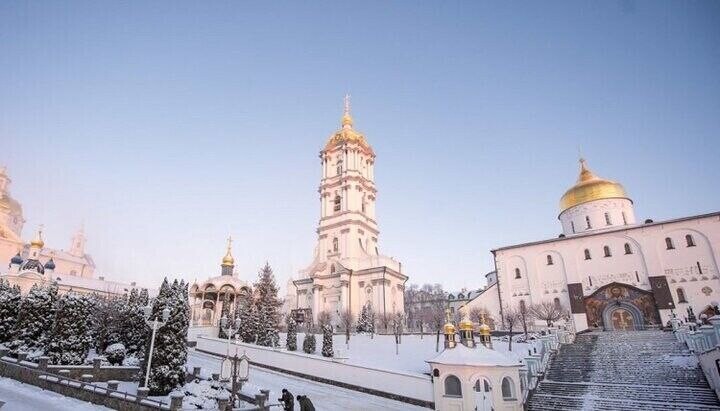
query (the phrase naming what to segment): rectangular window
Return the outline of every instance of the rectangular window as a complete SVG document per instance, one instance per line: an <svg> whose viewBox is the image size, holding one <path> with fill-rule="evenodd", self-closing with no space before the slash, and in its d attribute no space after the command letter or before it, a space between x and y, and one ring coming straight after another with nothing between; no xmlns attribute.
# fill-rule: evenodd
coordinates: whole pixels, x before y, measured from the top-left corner
<svg viewBox="0 0 720 411"><path fill-rule="evenodd" d="M699 262L696 262L696 263L698 270L699 274L703 274L701 266Z"/></svg>
<svg viewBox="0 0 720 411"><path fill-rule="evenodd" d="M623 224L626 225L628 224L627 221L625 212L622 212L622 214Z"/></svg>
<svg viewBox="0 0 720 411"><path fill-rule="evenodd" d="M571 227L572 233L573 233L577 232L575 230L574 222L572 221L571 221Z"/></svg>
<svg viewBox="0 0 720 411"><path fill-rule="evenodd" d="M604 215L606 223L606 225L612 225L611 218L609 213L605 213Z"/></svg>

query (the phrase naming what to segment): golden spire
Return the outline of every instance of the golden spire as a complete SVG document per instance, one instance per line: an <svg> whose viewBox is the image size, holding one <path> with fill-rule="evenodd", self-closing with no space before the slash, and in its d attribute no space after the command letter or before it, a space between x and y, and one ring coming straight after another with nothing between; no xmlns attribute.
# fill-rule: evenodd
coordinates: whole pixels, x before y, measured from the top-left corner
<svg viewBox="0 0 720 411"><path fill-rule="evenodd" d="M42 235L43 225L40 225L40 226L35 237L30 243L31 247L38 248L42 249L44 246L44 242L42 238Z"/></svg>
<svg viewBox="0 0 720 411"><path fill-rule="evenodd" d="M350 95L346 94L344 98L344 111L341 123L343 128L352 128L353 124L353 120L350 114Z"/></svg>
<svg viewBox="0 0 720 411"><path fill-rule="evenodd" d="M588 168L587 163L585 159L581 157L579 160L581 168L581 170L577 182L580 183L591 180L597 178L597 176Z"/></svg>
<svg viewBox="0 0 720 411"><path fill-rule="evenodd" d="M233 266L234 264L234 259L231 253L232 242L232 238L230 235L227 240L228 240L227 249L226 255L223 257L222 262L222 266Z"/></svg>
<svg viewBox="0 0 720 411"><path fill-rule="evenodd" d="M449 308L447 308L446 311L446 323L444 326L444 334L447 335L454 335L455 333L455 327L452 323L451 320L451 316Z"/></svg>

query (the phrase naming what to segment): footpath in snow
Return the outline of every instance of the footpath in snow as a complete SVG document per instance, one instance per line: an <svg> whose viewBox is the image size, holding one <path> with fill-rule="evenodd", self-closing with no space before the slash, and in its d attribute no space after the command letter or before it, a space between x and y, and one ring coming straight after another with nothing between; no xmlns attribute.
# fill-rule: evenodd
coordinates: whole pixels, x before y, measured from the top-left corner
<svg viewBox="0 0 720 411"><path fill-rule="evenodd" d="M275 404L281 395L281 391L284 387L295 395L308 395L317 410L335 411L340 409L347 410L426 410L428 409L396 401L343 388L307 380L252 366L250 370L249 381L243 387L243 393L248 394L259 393L259 389L270 389L271 404ZM203 376L208 376L212 373L220 373L221 358L191 350L188 353L188 367L198 366L203 368Z"/></svg>
<svg viewBox="0 0 720 411"><path fill-rule="evenodd" d="M38 410L67 411L89 411L106 410L111 411L108 408L85 402L72 398L63 396L54 392L45 390L35 386L22 383L16 380L0 377L0 401L6 402L1 411L34 411Z"/></svg>

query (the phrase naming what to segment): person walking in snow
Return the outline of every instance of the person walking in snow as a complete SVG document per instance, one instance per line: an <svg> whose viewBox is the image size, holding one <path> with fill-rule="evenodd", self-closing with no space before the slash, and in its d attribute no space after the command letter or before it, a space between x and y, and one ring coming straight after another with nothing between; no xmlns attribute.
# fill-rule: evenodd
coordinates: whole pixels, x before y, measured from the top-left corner
<svg viewBox="0 0 720 411"><path fill-rule="evenodd" d="M297 399L297 400L300 406L300 411L315 411L314 405L312 403L307 396L299 395L298 394Z"/></svg>
<svg viewBox="0 0 720 411"><path fill-rule="evenodd" d="M294 398L292 394L287 389L283 388L282 390L282 394L281 398L277 399L283 404L283 407L284 411L293 411L294 409Z"/></svg>

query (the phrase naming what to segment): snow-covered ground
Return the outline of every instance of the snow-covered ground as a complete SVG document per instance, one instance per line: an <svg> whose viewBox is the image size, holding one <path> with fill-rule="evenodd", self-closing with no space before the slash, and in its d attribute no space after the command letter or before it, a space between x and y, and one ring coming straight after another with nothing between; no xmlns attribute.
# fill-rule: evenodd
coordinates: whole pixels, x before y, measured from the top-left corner
<svg viewBox="0 0 720 411"><path fill-rule="evenodd" d="M270 396L271 404L276 404L283 388L288 389L294 396L301 395L307 395L318 410L405 410L426 410L428 409L396 401L355 391L303 379L279 373L256 367L251 367L248 383L243 386L243 393L250 395L258 394L260 389L267 389L271 390ZM203 368L203 376L208 376L213 373L219 373L221 360L217 357L189 350L188 355L188 367L199 366Z"/></svg>
<svg viewBox="0 0 720 411"><path fill-rule="evenodd" d="M2 411L26 411L43 410L62 411L111 410L108 408L85 402L72 398L63 396L54 392L41 389L41 388L14 380L0 377L0 401L7 403L2 407Z"/></svg>
<svg viewBox="0 0 720 411"><path fill-rule="evenodd" d="M372 339L366 334L351 335L348 350L346 347L344 335L333 335L333 346L336 357L347 357L346 363L387 370L426 374L430 372L429 366L425 361L439 355L436 351L436 335L430 335L403 335L396 354L395 336L389 335L375 335ZM530 344L513 342L511 355L519 360L527 356ZM493 338L493 348L497 351L508 354L508 342ZM317 355L320 355L322 344L322 334L316 334L317 344ZM298 349L302 350L303 333L298 333ZM282 333L280 344L284 347L286 336ZM443 338L441 334L440 339L439 352L443 350Z"/></svg>

